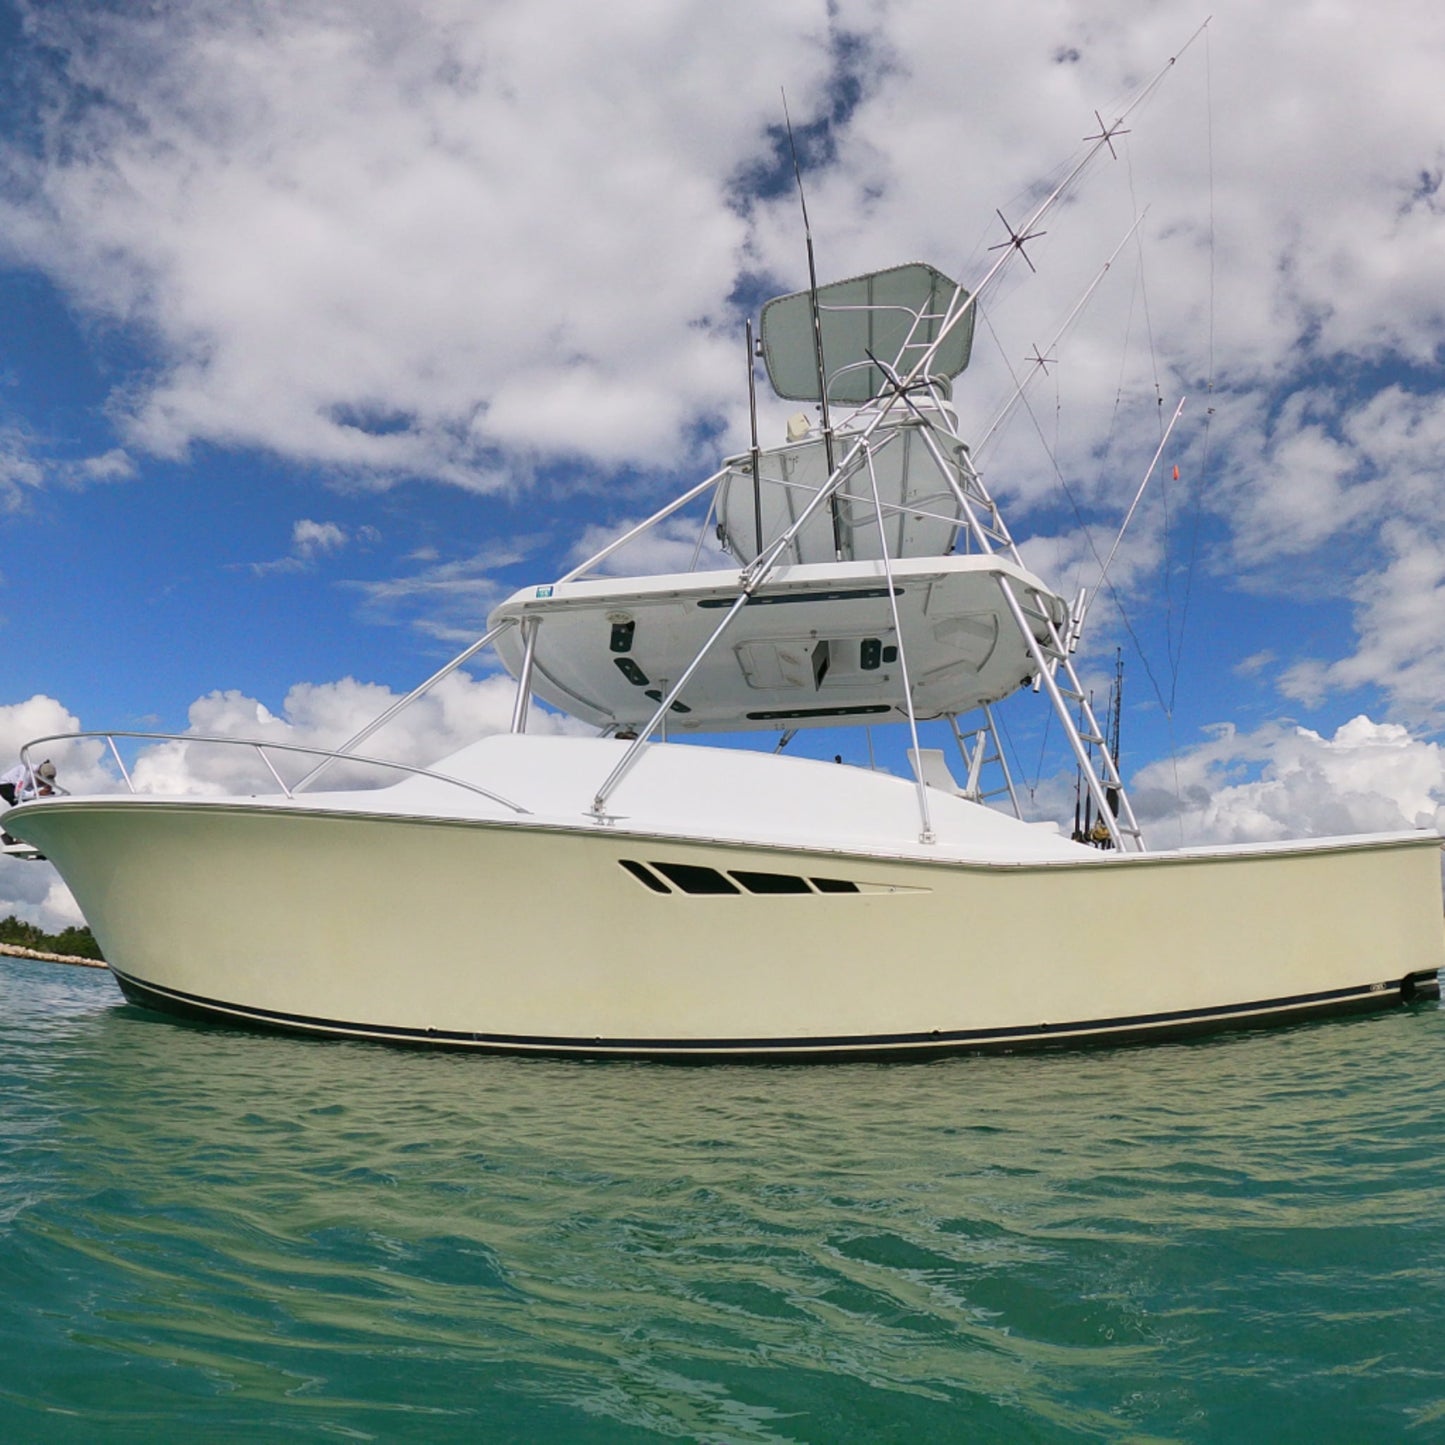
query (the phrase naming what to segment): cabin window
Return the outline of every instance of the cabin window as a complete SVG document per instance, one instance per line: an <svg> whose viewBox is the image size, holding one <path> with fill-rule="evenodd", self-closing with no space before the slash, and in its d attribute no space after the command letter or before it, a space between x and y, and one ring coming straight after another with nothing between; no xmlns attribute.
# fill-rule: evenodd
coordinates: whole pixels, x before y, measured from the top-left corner
<svg viewBox="0 0 1445 1445"><path fill-rule="evenodd" d="M622 867L650 889L655 892L667 894L671 892L667 884L643 864L632 860L623 859L619 861Z"/></svg>
<svg viewBox="0 0 1445 1445"><path fill-rule="evenodd" d="M730 877L741 884L751 894L797 894L810 892L807 881L801 877L770 872L730 870Z"/></svg>
<svg viewBox="0 0 1445 1445"><path fill-rule="evenodd" d="M832 878L806 878L802 876L757 870L734 869L726 872L705 866L653 860L647 863L629 859L619 859L620 866L652 892L670 896L674 890L687 894L707 896L736 896L743 892L754 895L859 894L863 890L851 880Z"/></svg>
<svg viewBox="0 0 1445 1445"><path fill-rule="evenodd" d="M718 895L735 894L740 891L735 884L718 870L709 867L686 864L653 861L650 865L684 893L699 895Z"/></svg>

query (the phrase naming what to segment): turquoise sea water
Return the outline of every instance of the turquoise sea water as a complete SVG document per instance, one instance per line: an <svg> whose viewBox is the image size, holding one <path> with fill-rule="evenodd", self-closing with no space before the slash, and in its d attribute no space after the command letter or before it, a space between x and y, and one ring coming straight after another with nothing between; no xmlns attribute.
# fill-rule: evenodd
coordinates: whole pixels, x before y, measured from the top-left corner
<svg viewBox="0 0 1445 1445"><path fill-rule="evenodd" d="M1200 1043L1050 1056L962 1058L929 1064L738 1068L517 1060L293 1040L161 1021L125 1006L105 973L0 960L0 1441L323 1439L401 1441L1431 1441L1445 1439L1445 1016L1437 1007Z"/></svg>

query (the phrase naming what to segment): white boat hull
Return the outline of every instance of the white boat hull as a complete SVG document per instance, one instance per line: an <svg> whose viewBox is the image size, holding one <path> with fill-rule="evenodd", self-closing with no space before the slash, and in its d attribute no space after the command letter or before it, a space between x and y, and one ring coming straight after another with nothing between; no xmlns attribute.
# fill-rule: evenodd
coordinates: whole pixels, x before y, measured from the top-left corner
<svg viewBox="0 0 1445 1445"><path fill-rule="evenodd" d="M1445 961L1437 837L1426 835L1260 850L974 865L805 848L696 841L605 828L402 817L211 802L91 799L34 810L23 833L59 865L129 1000L152 1008L302 1032L494 1050L685 1058L899 1056L1131 1040L1385 1006L1439 994L1436 972ZM712 894L657 888L655 864L794 879L806 892Z"/></svg>

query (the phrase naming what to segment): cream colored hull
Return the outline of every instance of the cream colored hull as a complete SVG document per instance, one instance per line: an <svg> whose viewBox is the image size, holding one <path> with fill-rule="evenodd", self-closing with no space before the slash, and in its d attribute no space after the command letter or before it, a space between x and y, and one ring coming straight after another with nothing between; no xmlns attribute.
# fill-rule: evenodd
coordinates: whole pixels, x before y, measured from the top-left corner
<svg viewBox="0 0 1445 1445"><path fill-rule="evenodd" d="M26 820L26 835L61 867L128 996L154 1007L324 1033L473 1047L687 1056L912 1053L1152 1036L1388 1004L1433 989L1444 955L1437 840L1428 837L1291 851L977 867L881 859L841 853L686 842L617 832L202 804L94 801L49 808ZM860 891L714 895L653 891L622 860L835 880Z"/></svg>

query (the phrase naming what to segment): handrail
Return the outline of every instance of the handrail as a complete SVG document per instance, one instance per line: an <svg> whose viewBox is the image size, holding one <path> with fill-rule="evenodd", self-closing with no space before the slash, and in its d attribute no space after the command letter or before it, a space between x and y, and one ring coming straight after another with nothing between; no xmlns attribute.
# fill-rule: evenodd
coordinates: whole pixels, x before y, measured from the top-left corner
<svg viewBox="0 0 1445 1445"><path fill-rule="evenodd" d="M100 739L108 745L131 795L138 792L129 773L121 762L114 739L123 738L154 742L202 743L253 749L275 779L286 797L295 800L295 791L284 782L267 755L268 750L392 769L412 775L425 777L475 793L522 815L529 815L531 810L505 797L473 783L429 769L390 760L295 744L208 735L121 731L84 732L49 735L29 740L20 750L21 761L29 767L28 750L48 743Z"/></svg>
<svg viewBox="0 0 1445 1445"><path fill-rule="evenodd" d="M510 619L488 629L484 634L427 679L385 710L336 749L324 754L321 762L294 785L297 791L304 788L337 759L352 756L351 750L372 735L460 666L485 648L514 623Z"/></svg>

